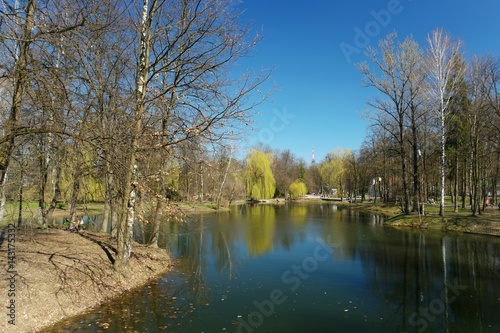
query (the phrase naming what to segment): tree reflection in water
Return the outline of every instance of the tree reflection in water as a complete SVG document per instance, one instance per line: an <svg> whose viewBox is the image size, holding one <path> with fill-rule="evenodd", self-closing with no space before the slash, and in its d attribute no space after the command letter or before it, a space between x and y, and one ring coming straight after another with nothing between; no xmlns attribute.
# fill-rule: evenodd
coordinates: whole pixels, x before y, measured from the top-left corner
<svg viewBox="0 0 500 333"><path fill-rule="evenodd" d="M54 332L66 331L93 332L106 324L109 332L154 332L235 331L237 320L255 310L254 301L264 302L275 288L281 289L288 300L279 305L256 332L317 332L324 331L367 332L416 332L491 333L500 331L498 312L500 301L500 238L395 229L383 226L383 218L344 209L335 209L329 204L305 205L295 204L278 205L237 206L229 213L196 216L186 223L165 222L160 229L160 246L168 248L176 259L175 270L159 281L57 328ZM300 288L291 293L290 284L283 280L283 273L291 270L289 278L293 276L293 268L315 253L319 238L328 243L333 252L330 258L322 262L301 281Z"/></svg>

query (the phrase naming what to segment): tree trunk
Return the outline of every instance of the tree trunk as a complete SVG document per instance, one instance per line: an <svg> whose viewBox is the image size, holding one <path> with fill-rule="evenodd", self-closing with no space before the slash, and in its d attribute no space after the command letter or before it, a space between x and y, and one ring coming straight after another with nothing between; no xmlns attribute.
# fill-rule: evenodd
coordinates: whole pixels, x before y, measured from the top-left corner
<svg viewBox="0 0 500 333"><path fill-rule="evenodd" d="M136 191L136 178L137 168L135 156L135 149L132 149L129 158L129 165L127 169L126 183L124 189L125 194L122 203L122 211L117 230L117 256L114 265L117 270L123 272L127 270L131 254L133 235L133 230L135 215ZM134 139L132 147L136 147L137 143Z"/></svg>
<svg viewBox="0 0 500 333"><path fill-rule="evenodd" d="M101 232L103 233L107 233L109 228L109 223L111 208L111 203L110 205L111 199L107 196L109 196L108 192L106 190L104 206L103 211L103 218L101 226Z"/></svg>
<svg viewBox="0 0 500 333"><path fill-rule="evenodd" d="M470 182L467 180L470 180L467 170L471 170L468 167L467 159L465 157L463 161L462 176L462 209L466 209L467 190L468 186L470 189Z"/></svg>
<svg viewBox="0 0 500 333"><path fill-rule="evenodd" d="M418 171L419 167L418 166L418 158L419 158L417 146L414 143L413 150L413 200L413 204L412 211L418 211L419 209L419 199L420 193L419 178ZM414 135L414 140L416 140L415 136L417 135Z"/></svg>
<svg viewBox="0 0 500 333"><path fill-rule="evenodd" d="M225 170L221 184L217 195L216 204L217 210L218 208L219 210L221 201L223 189L226 181L227 176L230 166L232 158L233 149L231 147L231 150L228 162L226 167Z"/></svg>
<svg viewBox="0 0 500 333"><path fill-rule="evenodd" d="M142 119L144 115L145 99L147 87L147 81L149 73L149 66L148 62L150 47L150 33L153 13L155 12L156 1L153 0L153 8L149 9L149 0L143 0L143 8L140 27L141 36L140 41L140 51L138 68L136 86L136 106L131 136L131 150L128 159L128 164L126 172L124 191L124 199L122 205L122 217L119 223L117 238L117 257L114 264L118 271L122 271L128 268L129 261L131 253L133 236L133 228L135 216L136 186L137 169L136 156L138 149L138 142L142 129Z"/></svg>
<svg viewBox="0 0 500 333"><path fill-rule="evenodd" d="M471 206L472 212L472 216L476 216L479 212L477 211L480 209L479 196L479 171L477 159L477 138L472 141L474 146L472 154L472 181L471 186L472 196L471 194L472 199Z"/></svg>
<svg viewBox="0 0 500 333"><path fill-rule="evenodd" d="M76 224L76 217L77 203L80 187L80 182L81 178L80 173L80 169L81 168L77 167L78 170L73 173L73 185L71 189L70 202L69 200L70 219L70 223L74 224L75 222Z"/></svg>
<svg viewBox="0 0 500 333"><path fill-rule="evenodd" d="M493 202L492 203L493 205L497 205L497 184L498 180L497 179L499 172L500 152L497 151L496 156L495 170L492 176L491 189L492 194L492 198Z"/></svg>
<svg viewBox="0 0 500 333"><path fill-rule="evenodd" d="M6 201L6 192L7 176L5 176L2 184L0 184L0 190L1 194L0 201L0 221L3 221L5 213ZM21 180L21 185L20 185L22 188L22 177ZM22 173L22 165L21 167L21 175Z"/></svg>
<svg viewBox="0 0 500 333"><path fill-rule="evenodd" d="M48 221L51 218L53 213L56 208L60 198L61 194L60 184L61 182L61 175L62 171L60 165L58 165L54 168L53 181L53 196L50 204L48 209L47 210L46 217Z"/></svg>
<svg viewBox="0 0 500 333"><path fill-rule="evenodd" d="M18 216L18 220L17 227L20 228L22 224L22 216L23 198L23 184L22 180L24 175L22 174L24 173L22 167L21 170L21 181L19 189L19 199Z"/></svg>
<svg viewBox="0 0 500 333"><path fill-rule="evenodd" d="M111 237L113 238L117 238L118 223L118 206L116 198L113 197L111 201Z"/></svg>
<svg viewBox="0 0 500 333"><path fill-rule="evenodd" d="M403 114L400 114L399 127L400 127L399 132L401 163L402 181L404 198L403 199L403 213L407 215L410 213L409 204L409 197L407 181L406 160L405 138L404 135L404 127Z"/></svg>
<svg viewBox="0 0 500 333"><path fill-rule="evenodd" d="M73 181L71 189L69 203L68 202L70 213L70 223L76 223L76 216L78 196L79 195L82 176L82 161L83 157L81 156L80 147L80 142L75 142L73 146L74 157L72 175L71 173L71 178Z"/></svg>
<svg viewBox="0 0 500 333"><path fill-rule="evenodd" d="M31 35L34 25L34 15L36 4L36 0L28 0L26 6L26 14L25 21L22 27L22 34L19 47L19 55L15 65L13 78L14 82L12 100L12 104L6 126L7 128L6 135L10 136L7 142L0 146L0 184L4 184L14 147L16 134L20 115L24 90L24 84L27 79L27 66L29 55L29 48L32 41Z"/></svg>
<svg viewBox="0 0 500 333"><path fill-rule="evenodd" d="M45 192L47 183L48 175L48 169L50 161L50 157L49 153L45 151L43 138L40 143L39 166L40 170L39 189L38 209L37 213L38 217L38 223L42 225L42 229L47 227L47 223L45 205Z"/></svg>
<svg viewBox="0 0 500 333"><path fill-rule="evenodd" d="M457 213L458 211L459 189L458 185L459 171L459 163L458 154L457 152L455 156L454 179L454 212Z"/></svg>
<svg viewBox="0 0 500 333"><path fill-rule="evenodd" d="M440 163L440 204L439 215L444 217L445 194L445 146L446 142L445 127L445 111L442 107L441 111L440 124L440 146L441 150Z"/></svg>
<svg viewBox="0 0 500 333"><path fill-rule="evenodd" d="M412 211L419 211L419 199L420 195L419 174L419 156L418 139L418 135L417 126L415 118L415 111L412 107L411 127L413 144L412 143L413 157L413 192L412 190L413 198L413 204Z"/></svg>
<svg viewBox="0 0 500 333"><path fill-rule="evenodd" d="M152 234L151 239L149 243L151 247L153 247L157 248L158 246L158 242L160 229L161 221L160 217L162 208L162 198L158 194L156 201L156 206L155 211L153 217L153 225L154 225Z"/></svg>
<svg viewBox="0 0 500 333"><path fill-rule="evenodd" d="M103 221L101 227L101 232L107 233L109 228L110 212L112 215L112 204L114 196L114 174L111 165L109 153L106 153L105 158L105 165L106 169L105 180L105 201L104 206ZM116 211L116 206L115 209Z"/></svg>
<svg viewBox="0 0 500 333"><path fill-rule="evenodd" d="M204 185L204 175L203 164L203 160L202 162L201 160L199 169L200 171L200 202L204 202L204 190L205 192Z"/></svg>

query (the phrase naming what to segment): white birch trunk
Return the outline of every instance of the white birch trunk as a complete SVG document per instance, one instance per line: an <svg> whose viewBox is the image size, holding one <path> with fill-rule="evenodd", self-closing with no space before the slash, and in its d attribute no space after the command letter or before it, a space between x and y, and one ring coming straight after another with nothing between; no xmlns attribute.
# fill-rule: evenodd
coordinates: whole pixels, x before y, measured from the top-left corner
<svg viewBox="0 0 500 333"><path fill-rule="evenodd" d="M445 193L445 145L446 141L445 126L445 114L444 109L441 113L441 131L440 136L441 136L440 140L441 148L440 171L440 215L442 216L444 215Z"/></svg>
<svg viewBox="0 0 500 333"><path fill-rule="evenodd" d="M1 197L0 200L0 221L4 221L3 220L5 214L6 198L6 192L7 174L4 178L3 182L0 186ZM22 185L22 179L21 181L21 187Z"/></svg>
<svg viewBox="0 0 500 333"><path fill-rule="evenodd" d="M148 65L149 49L149 24L148 26L149 16L155 11L156 1L153 1L153 7L150 13L148 0L144 0L141 22L141 28L140 51L136 85L136 107L132 132L131 150L129 159L126 182L124 190L127 196L123 203L123 211L126 217L121 220L118 228L117 243L118 252L115 264L118 269L128 268L132 247L133 233L133 229L135 218L135 212L137 172L136 157L138 147L138 138L141 132L142 126L142 118L144 114L144 106L147 83L147 79L149 71Z"/></svg>

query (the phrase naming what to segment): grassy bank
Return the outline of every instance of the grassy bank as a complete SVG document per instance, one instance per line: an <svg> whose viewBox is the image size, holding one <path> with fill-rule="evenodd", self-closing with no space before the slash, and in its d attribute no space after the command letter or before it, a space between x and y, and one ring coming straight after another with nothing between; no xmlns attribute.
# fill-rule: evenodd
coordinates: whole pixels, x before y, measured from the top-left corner
<svg viewBox="0 0 500 333"><path fill-rule="evenodd" d="M3 227L11 223L17 223L19 215L19 202L7 202L6 205L4 217L0 222L0 227ZM38 202L34 201L24 201L22 204L22 218L24 223L36 222L38 215ZM77 215L98 215L103 213L104 207L104 203L94 202L79 204L77 206ZM60 203L54 210L51 217L54 218L63 218L69 216L70 212L66 203Z"/></svg>
<svg viewBox="0 0 500 333"><path fill-rule="evenodd" d="M208 202L201 203L197 202L175 202L171 205L175 207L179 214L189 215L192 214L207 213L219 211L227 211L230 209L226 207L221 207L217 209L214 203ZM4 227L11 223L17 223L19 215L19 202L7 202L4 217L0 222L0 227ZM77 205L77 215L90 215L90 216L103 214L104 210L104 204L100 202L90 202ZM22 218L25 223L37 222L38 206L38 202L34 201L24 201L22 205ZM70 212L66 203L61 203L53 212L51 218L64 218L69 216Z"/></svg>
<svg viewBox="0 0 500 333"><path fill-rule="evenodd" d="M400 206L392 204L365 202L350 203L345 202L332 202L336 207L354 209L360 211L383 215L387 217L385 224L393 227L402 228L410 228L470 233L500 236L500 211L495 207L490 206L478 216L472 216L470 209L460 209L456 213L453 207L450 202L445 205L444 216L439 216L439 204L424 205L425 215L420 215L414 212L409 215L401 215L402 210ZM315 200L299 200L299 202L308 202L315 203L321 201Z"/></svg>
<svg viewBox="0 0 500 333"><path fill-rule="evenodd" d="M385 224L395 227L414 228L434 230L481 234L500 236L500 212L495 208L489 207L479 215L472 216L470 209L461 209L457 212L454 212L452 207L449 206L445 207L444 216L439 216L439 205L425 206L425 215L414 214L406 215L397 215L387 220Z"/></svg>
<svg viewBox="0 0 500 333"><path fill-rule="evenodd" d="M468 233L483 234L496 236L500 236L500 214L487 212L477 216L466 215L454 213L446 214L443 218L437 214L428 214L424 216L412 215L401 215L391 218L385 222L386 224L394 227L399 227L424 229L446 231L450 231Z"/></svg>

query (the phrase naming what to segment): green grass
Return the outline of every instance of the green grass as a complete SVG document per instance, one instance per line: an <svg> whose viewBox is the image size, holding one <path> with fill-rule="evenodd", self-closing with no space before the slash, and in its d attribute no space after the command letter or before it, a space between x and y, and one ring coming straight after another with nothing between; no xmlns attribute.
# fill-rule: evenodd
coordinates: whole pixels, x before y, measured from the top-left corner
<svg viewBox="0 0 500 333"><path fill-rule="evenodd" d="M8 201L5 206L5 210L4 217L0 222L0 226L5 226L13 222L17 222L19 214L19 201ZM38 207L38 201L22 201L22 213L23 219L32 219L36 218L36 215Z"/></svg>
<svg viewBox="0 0 500 333"><path fill-rule="evenodd" d="M452 206L445 206L443 217L439 215L439 205L435 206L425 206L425 215L420 215L413 213L409 215L398 215L386 220L386 224L395 227L405 227L436 230L486 234L491 235L500 235L500 211L491 207L481 212L481 215L472 216L471 209L460 209L455 213Z"/></svg>
<svg viewBox="0 0 500 333"><path fill-rule="evenodd" d="M19 201L8 201L6 204L4 217L0 222L0 227L8 225L10 223L17 222L19 214ZM35 222L37 218L38 206L38 201L22 201L22 218L25 223ZM103 203L93 203L77 204L77 214L99 215L103 213ZM69 216L68 203L62 202L57 205L53 215L53 217L61 217ZM49 207L49 203L46 203L46 208Z"/></svg>

